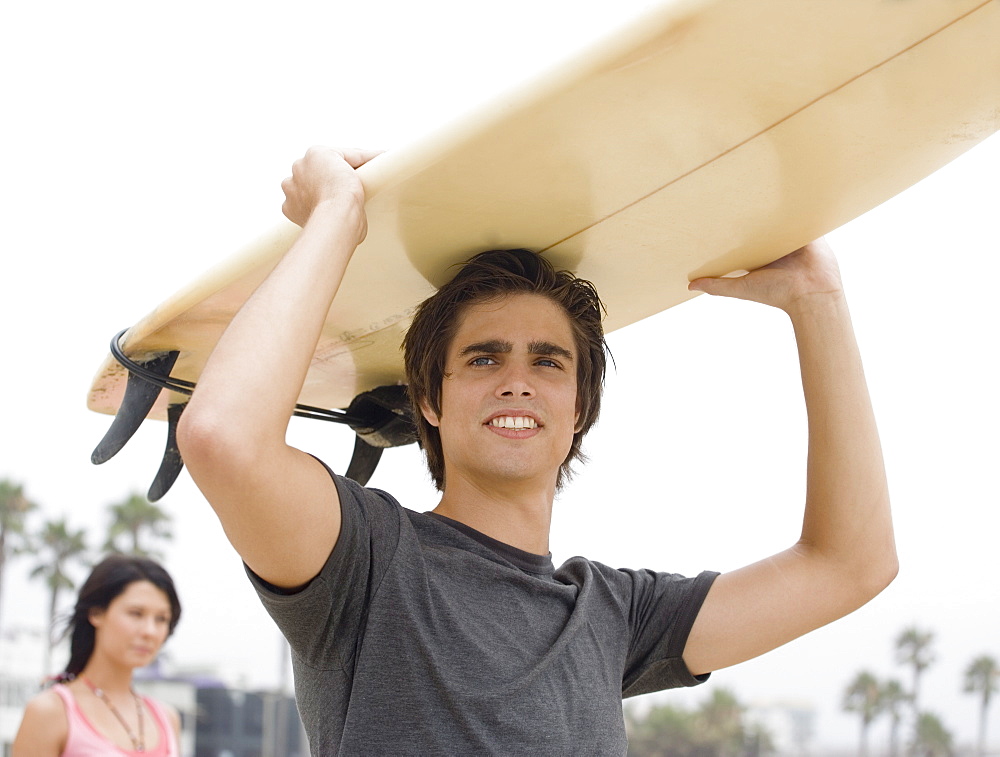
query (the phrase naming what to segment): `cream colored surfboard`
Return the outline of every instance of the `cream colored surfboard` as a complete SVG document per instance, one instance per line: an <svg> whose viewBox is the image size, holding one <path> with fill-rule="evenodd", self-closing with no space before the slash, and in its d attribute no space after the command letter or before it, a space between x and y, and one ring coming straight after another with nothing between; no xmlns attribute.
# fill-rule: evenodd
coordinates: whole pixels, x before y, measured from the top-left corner
<svg viewBox="0 0 1000 757"><path fill-rule="evenodd" d="M414 306L450 275L449 266L487 248L533 248L596 284L607 306L609 332L690 298L689 279L760 266L864 213L950 161L1000 127L1000 2L996 0L678 0L667 2L568 63L428 138L386 153L359 170L367 192L368 237L355 254L322 335L299 402L324 408L345 408L359 392L402 381L401 340ZM132 327L121 342L124 353L139 363L176 350L171 376L194 382L229 319L293 241L298 229L287 222L169 299ZM94 381L87 404L95 411L114 414L121 403L128 371L109 356ZM164 390L148 416L162 418L179 395Z"/></svg>

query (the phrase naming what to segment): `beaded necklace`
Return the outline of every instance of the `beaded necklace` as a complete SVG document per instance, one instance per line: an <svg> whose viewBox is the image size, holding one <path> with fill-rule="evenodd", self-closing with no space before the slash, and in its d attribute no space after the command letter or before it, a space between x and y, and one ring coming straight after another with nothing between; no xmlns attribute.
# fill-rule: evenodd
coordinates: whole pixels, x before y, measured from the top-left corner
<svg viewBox="0 0 1000 757"><path fill-rule="evenodd" d="M130 688L130 692L135 700L139 732L137 737L127 722L102 689L96 686L85 677L79 676L94 694L103 701L123 727L132 743L134 751L145 752L143 707L140 696Z"/></svg>

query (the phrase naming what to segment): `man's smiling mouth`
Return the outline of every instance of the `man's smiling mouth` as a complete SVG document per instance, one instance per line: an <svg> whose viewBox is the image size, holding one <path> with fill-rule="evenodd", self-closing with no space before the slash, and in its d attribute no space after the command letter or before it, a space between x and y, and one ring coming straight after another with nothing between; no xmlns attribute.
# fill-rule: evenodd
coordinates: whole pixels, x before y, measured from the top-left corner
<svg viewBox="0 0 1000 757"><path fill-rule="evenodd" d="M492 419L488 424L494 427L510 429L533 429L539 426L533 418L525 416L499 416Z"/></svg>

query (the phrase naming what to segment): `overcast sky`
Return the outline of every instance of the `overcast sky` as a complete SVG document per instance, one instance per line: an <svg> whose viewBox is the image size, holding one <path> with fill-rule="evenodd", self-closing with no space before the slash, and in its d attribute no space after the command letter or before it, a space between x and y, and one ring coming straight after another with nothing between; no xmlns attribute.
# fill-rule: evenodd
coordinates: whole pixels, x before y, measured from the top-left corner
<svg viewBox="0 0 1000 757"><path fill-rule="evenodd" d="M9 3L0 12L0 65L5 138L0 146L3 244L0 307L3 351L0 475L22 483L49 517L64 516L102 542L108 504L148 487L162 452L166 425L149 421L122 454L100 468L89 465L89 454L111 420L85 410L86 392L113 333L137 320L163 298L280 220L280 183L293 161L313 142L391 148L540 69L643 7L637 0L612 3L515 0L494 8L448 0L366 3ZM820 741L852 745L857 725L839 711L842 691L860 669L909 680L893 660L893 638L910 623L935 632L937 660L924 677L923 700L964 742L974 739L977 702L960 692L963 669L979 653L1000 657L1000 610L997 606L998 452L997 296L991 290L999 247L994 230L1000 183L1000 141L994 137L907 192L830 235L840 259L882 434L894 505L902 572L888 591L857 613L758 660L715 675L710 685L730 687L744 702L798 701L817 707ZM756 305L702 297L610 335L616 368L609 377L603 419L586 444L591 459L557 502L551 545L556 561L577 553L612 564L689 573L736 568L788 546L797 537L804 483L804 416L791 331L783 314ZM250 686L271 686L278 679L280 642L207 505L185 473L161 504L172 514L174 537L164 560L178 582L186 614L168 650L178 666L212 665ZM420 511L436 500L415 447L389 451L372 482ZM3 625L40 626L46 618L40 587L26 581L31 560L20 560L7 576ZM296 421L290 439L343 470L353 441L345 428ZM669 695L691 707L707 695L704 688ZM1000 740L996 706L991 731Z"/></svg>

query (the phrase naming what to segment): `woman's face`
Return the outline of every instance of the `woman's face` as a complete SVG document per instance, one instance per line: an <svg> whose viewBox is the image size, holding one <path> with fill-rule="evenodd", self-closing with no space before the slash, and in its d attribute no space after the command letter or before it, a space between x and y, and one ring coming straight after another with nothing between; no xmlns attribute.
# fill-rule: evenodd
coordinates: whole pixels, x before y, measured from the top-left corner
<svg viewBox="0 0 1000 757"><path fill-rule="evenodd" d="M142 580L130 583L105 609L93 609L88 617L95 628L95 651L127 667L142 667L152 662L169 634L171 617L171 606L168 596L151 582Z"/></svg>

